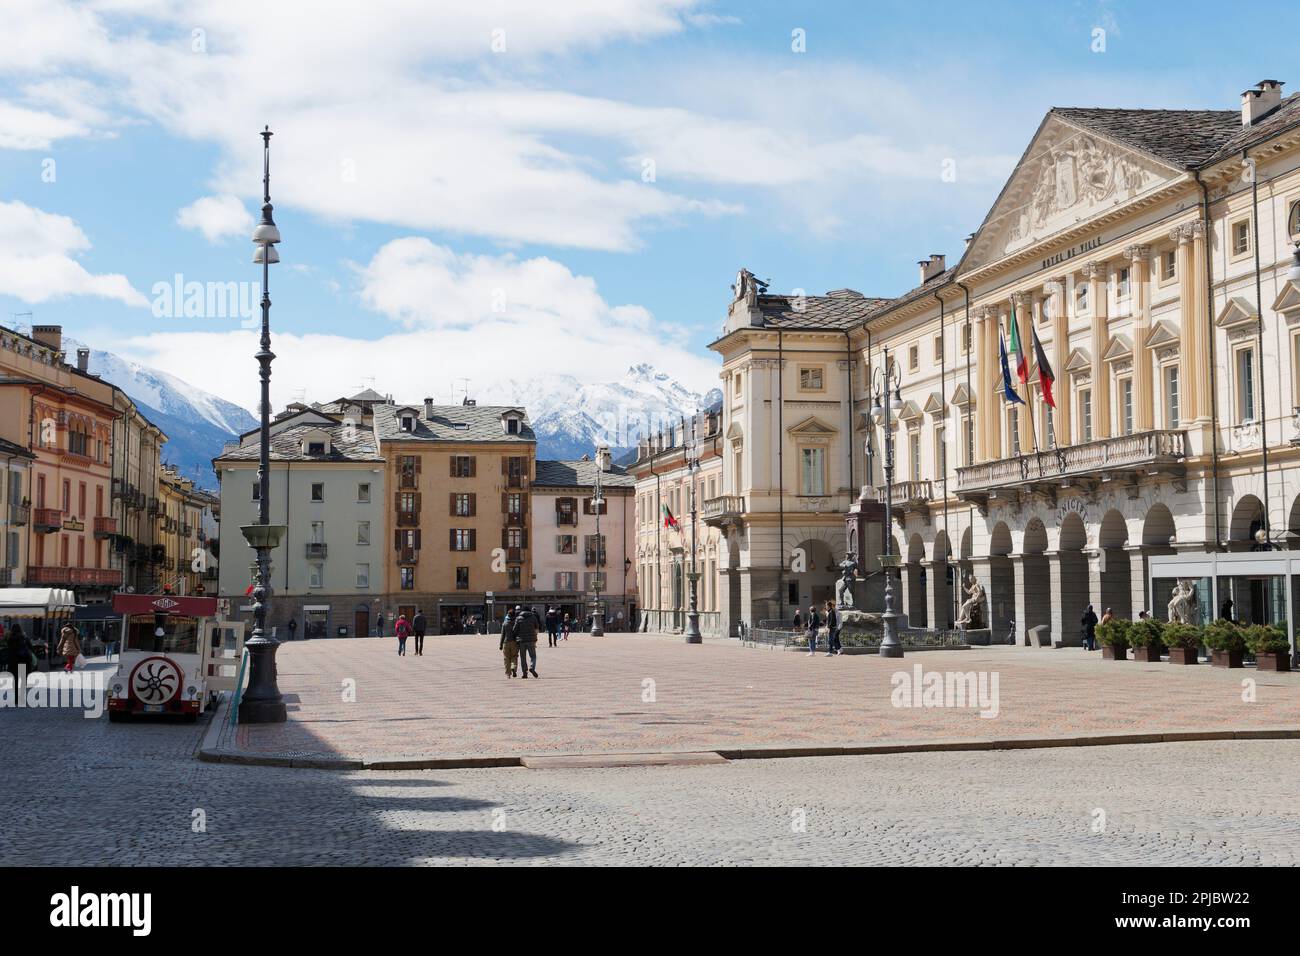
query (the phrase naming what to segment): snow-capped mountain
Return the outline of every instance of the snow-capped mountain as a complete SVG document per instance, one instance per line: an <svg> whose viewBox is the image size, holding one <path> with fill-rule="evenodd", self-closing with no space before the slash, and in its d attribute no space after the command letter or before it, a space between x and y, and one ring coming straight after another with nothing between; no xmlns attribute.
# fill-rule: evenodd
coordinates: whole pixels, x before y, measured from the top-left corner
<svg viewBox="0 0 1300 956"><path fill-rule="evenodd" d="M248 411L165 372L125 360L111 352L91 348L88 370L122 389L137 405L143 414L169 437L163 451L163 460L176 466L179 473L195 481L198 486L211 490L217 487L210 460L222 451L223 443L257 426L257 422ZM70 362L75 362L77 349L87 347L75 338L63 336L63 349ZM30 328L17 327L18 331L29 334Z"/></svg>
<svg viewBox="0 0 1300 956"><path fill-rule="evenodd" d="M597 444L608 444L615 458L636 446L638 438L721 402L721 391L696 392L645 362L629 368L620 381L584 384L571 376L559 375L527 381L506 381L491 389L491 401L523 406L538 439L538 458L573 459L592 452Z"/></svg>

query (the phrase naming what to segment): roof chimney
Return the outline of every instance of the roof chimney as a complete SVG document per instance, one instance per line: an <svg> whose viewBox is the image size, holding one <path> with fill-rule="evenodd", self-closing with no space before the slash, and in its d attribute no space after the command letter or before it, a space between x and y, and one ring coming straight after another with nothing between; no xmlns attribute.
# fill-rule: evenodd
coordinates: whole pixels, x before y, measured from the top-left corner
<svg viewBox="0 0 1300 956"><path fill-rule="evenodd" d="M598 469L602 472L608 472L611 467L611 452L608 446L601 445L596 448L596 461Z"/></svg>
<svg viewBox="0 0 1300 956"><path fill-rule="evenodd" d="M89 348L77 348L77 367L80 372L88 372L88 367L90 352Z"/></svg>
<svg viewBox="0 0 1300 956"><path fill-rule="evenodd" d="M31 336L34 340L58 352L62 351L61 330L61 325L33 325Z"/></svg>
<svg viewBox="0 0 1300 956"><path fill-rule="evenodd" d="M923 260L918 262L920 270L920 284L924 284L945 270L945 256L942 254L931 254L928 260Z"/></svg>
<svg viewBox="0 0 1300 956"><path fill-rule="evenodd" d="M426 397L424 400L424 410L425 418L431 420L434 414L433 410L434 406L434 399L430 397Z"/></svg>
<svg viewBox="0 0 1300 956"><path fill-rule="evenodd" d="M1259 82L1256 88L1244 91L1241 95L1242 121L1243 128L1253 126L1277 108L1281 102L1283 81L1265 80Z"/></svg>

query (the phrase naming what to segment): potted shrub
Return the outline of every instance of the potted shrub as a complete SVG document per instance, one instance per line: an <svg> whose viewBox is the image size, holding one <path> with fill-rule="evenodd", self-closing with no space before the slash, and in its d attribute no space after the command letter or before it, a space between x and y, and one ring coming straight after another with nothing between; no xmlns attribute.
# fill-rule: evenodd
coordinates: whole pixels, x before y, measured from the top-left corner
<svg viewBox="0 0 1300 956"><path fill-rule="evenodd" d="M1116 660L1126 660L1128 647L1130 643L1128 637L1132 622L1121 618L1112 618L1111 620L1098 625L1096 629L1096 635L1103 648L1102 658Z"/></svg>
<svg viewBox="0 0 1300 956"><path fill-rule="evenodd" d="M1290 648L1288 640L1283 631L1275 626L1254 625L1244 629L1243 636L1246 645L1254 656L1259 670L1290 671Z"/></svg>
<svg viewBox="0 0 1300 956"><path fill-rule="evenodd" d="M1205 645L1210 649L1212 666L1238 668L1244 667L1244 654L1246 647L1242 629L1230 621L1219 619L1209 624L1204 628L1203 637Z"/></svg>
<svg viewBox="0 0 1300 956"><path fill-rule="evenodd" d="M1170 623L1163 628L1162 639L1169 651L1169 662L1175 664L1198 664L1198 652L1202 639L1202 628L1193 625L1180 623Z"/></svg>
<svg viewBox="0 0 1300 956"><path fill-rule="evenodd" d="M1164 644L1161 636L1164 628L1164 623L1153 618L1146 618L1131 623L1127 635L1129 645L1134 648L1134 659L1141 662L1160 663L1164 650Z"/></svg>

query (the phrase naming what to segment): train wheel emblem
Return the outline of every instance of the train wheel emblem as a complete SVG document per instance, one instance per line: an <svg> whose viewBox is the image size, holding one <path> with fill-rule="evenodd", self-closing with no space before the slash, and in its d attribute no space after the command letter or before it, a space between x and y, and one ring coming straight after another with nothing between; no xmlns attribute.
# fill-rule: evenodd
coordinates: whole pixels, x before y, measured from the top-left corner
<svg viewBox="0 0 1300 956"><path fill-rule="evenodd" d="M176 664L167 658L155 656L144 659L133 669L130 680L131 694L138 700L145 704L164 704L179 694L184 677Z"/></svg>

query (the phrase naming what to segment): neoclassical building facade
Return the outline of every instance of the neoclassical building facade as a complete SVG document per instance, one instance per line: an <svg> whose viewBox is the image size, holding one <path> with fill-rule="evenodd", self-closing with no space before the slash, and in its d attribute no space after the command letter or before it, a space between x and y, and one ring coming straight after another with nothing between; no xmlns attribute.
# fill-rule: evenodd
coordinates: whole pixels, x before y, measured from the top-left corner
<svg viewBox="0 0 1300 956"><path fill-rule="evenodd" d="M1288 279L1300 237L1300 96L1282 97L1280 82L1265 81L1243 94L1240 110L1054 109L1047 114L997 199L954 267L933 254L921 263L920 285L898 298L876 300L844 290L823 296L774 296L748 272L740 273L723 336L711 346L723 359L724 494L704 506L727 535L722 569L741 583L723 590L723 618L789 617L789 608L820 592L795 539L824 537L837 562L852 547L866 582L879 581L876 544L900 556L898 606L911 627L951 627L965 581L980 581L994 638L1073 644L1087 603L1126 616L1164 611L1175 556L1287 549L1300 535L1300 431L1300 285ZM1240 619L1291 620L1292 583L1243 573L1224 583L1202 577L1198 597L1207 614L1230 598ZM886 438L871 395L887 357L899 387L892 414L892 528L880 523ZM1009 355L1010 394L1004 384L1000 353L1016 339L1026 357L1024 380ZM1167 570L1151 579L1151 560Z"/></svg>

